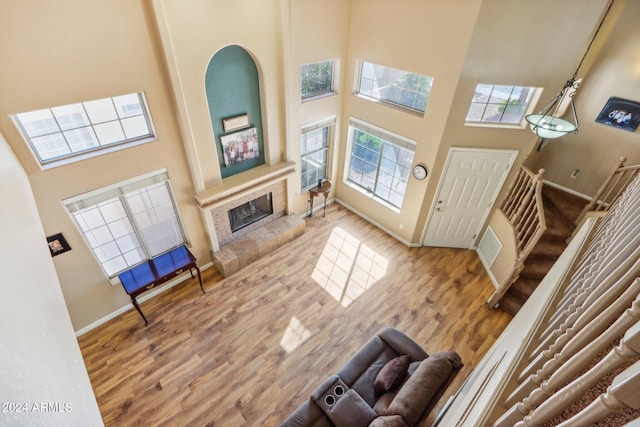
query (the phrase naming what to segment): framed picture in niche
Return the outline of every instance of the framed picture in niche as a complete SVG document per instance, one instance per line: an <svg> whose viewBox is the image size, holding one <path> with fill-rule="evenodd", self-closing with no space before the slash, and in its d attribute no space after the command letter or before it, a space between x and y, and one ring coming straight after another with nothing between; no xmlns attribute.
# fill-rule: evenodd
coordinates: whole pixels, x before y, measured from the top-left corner
<svg viewBox="0 0 640 427"><path fill-rule="evenodd" d="M256 158L260 156L257 132L256 128L253 127L248 129L227 135L221 136L221 142L225 166L228 167L243 161Z"/></svg>
<svg viewBox="0 0 640 427"><path fill-rule="evenodd" d="M640 103L611 96L599 114L595 121L599 123L618 128L627 131L634 132L640 123Z"/></svg>
<svg viewBox="0 0 640 427"><path fill-rule="evenodd" d="M249 127L250 123L249 122L249 118L247 114L243 114L245 115L241 115L228 118L222 120L223 124L223 129L225 133L231 132L237 130L243 129Z"/></svg>
<svg viewBox="0 0 640 427"><path fill-rule="evenodd" d="M47 237L48 244L51 254L51 256L55 256L68 251L72 249L62 234L63 233L58 233Z"/></svg>

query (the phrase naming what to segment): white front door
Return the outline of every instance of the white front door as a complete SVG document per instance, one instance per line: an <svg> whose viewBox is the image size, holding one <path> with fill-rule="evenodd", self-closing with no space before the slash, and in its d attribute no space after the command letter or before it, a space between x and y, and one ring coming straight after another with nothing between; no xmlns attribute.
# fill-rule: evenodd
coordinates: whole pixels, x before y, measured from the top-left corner
<svg viewBox="0 0 640 427"><path fill-rule="evenodd" d="M437 192L428 223L423 245L430 246L461 248L472 248L503 184L517 155L517 151L478 149L451 148Z"/></svg>

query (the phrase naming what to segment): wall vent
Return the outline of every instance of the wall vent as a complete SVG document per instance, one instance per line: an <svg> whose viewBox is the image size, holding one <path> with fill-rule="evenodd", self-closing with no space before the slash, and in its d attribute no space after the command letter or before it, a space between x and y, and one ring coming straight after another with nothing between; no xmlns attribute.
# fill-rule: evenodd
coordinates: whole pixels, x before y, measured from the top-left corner
<svg viewBox="0 0 640 427"><path fill-rule="evenodd" d="M477 251L478 255L483 263L487 268L491 267L499 254L503 247L502 243L500 241L491 227L492 226L488 226L478 246Z"/></svg>

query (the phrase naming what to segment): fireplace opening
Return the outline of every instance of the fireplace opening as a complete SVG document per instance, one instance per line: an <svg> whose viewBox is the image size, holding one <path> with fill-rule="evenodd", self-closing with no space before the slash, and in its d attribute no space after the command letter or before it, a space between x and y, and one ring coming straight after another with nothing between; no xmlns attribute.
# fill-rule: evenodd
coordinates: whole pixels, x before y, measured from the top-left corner
<svg viewBox="0 0 640 427"><path fill-rule="evenodd" d="M235 232L261 219L273 214L272 193L268 193L228 211L228 214L232 232Z"/></svg>

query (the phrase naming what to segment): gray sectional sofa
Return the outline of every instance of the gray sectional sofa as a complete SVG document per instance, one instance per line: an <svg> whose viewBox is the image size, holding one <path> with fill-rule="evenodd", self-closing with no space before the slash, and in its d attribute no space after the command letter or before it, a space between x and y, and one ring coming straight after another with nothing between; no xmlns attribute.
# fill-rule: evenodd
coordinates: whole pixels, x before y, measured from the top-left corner
<svg viewBox="0 0 640 427"><path fill-rule="evenodd" d="M336 374L329 377L314 391L309 399L304 403L282 423L282 427L360 427L373 427L386 426L413 427L429 413L462 367L460 356L456 352L448 351L428 355L425 350L405 334L394 328L385 328L369 340Z"/></svg>

